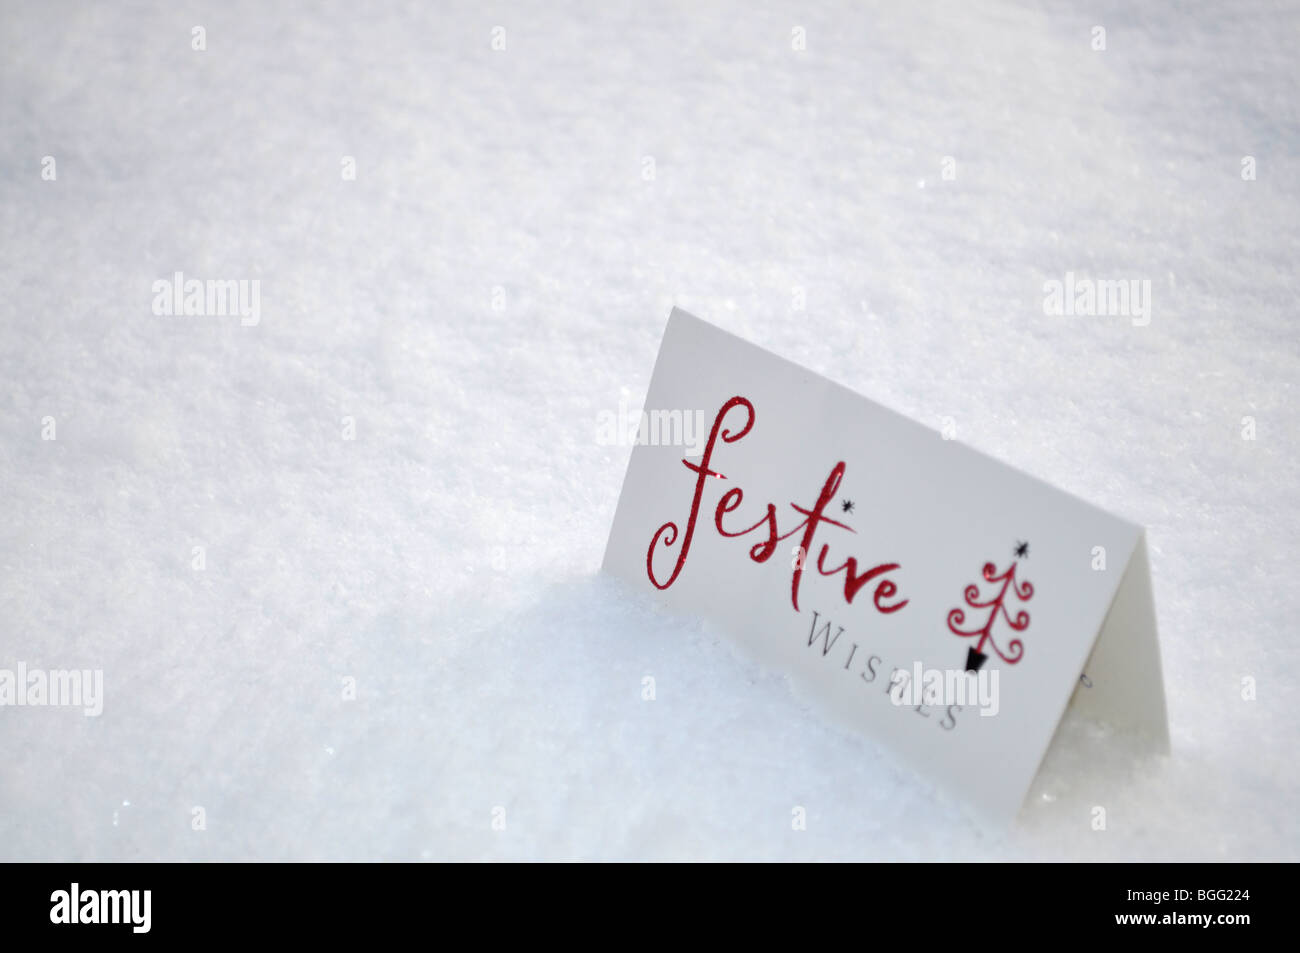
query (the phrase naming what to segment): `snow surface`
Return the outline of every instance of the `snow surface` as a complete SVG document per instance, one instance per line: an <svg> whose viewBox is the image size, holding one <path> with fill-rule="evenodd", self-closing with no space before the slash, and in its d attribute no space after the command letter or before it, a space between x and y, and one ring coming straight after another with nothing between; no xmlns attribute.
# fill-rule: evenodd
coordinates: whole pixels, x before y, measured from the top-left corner
<svg viewBox="0 0 1300 953"><path fill-rule="evenodd" d="M1139 5L1103 0L1081 10L1071 3L675 4L4 3L0 11L0 449L0 666L103 669L103 717L56 708L0 709L0 855L7 859L506 858L1214 859L1299 857L1298 531L1296 262L1300 259L1297 3ZM1173 745L1169 759L1145 760L1099 726L1068 718L1014 831L984 829L871 742L835 728L703 622L666 615L597 574L629 450L595 442L597 414L643 398L663 327L674 303L937 428L951 416L959 439L1149 527ZM1153 320L1044 315L1043 283L1066 274L1151 280ZM155 316L152 283L173 273L261 281L261 319ZM1092 50L1092 26L1106 27L1106 50Z"/></svg>

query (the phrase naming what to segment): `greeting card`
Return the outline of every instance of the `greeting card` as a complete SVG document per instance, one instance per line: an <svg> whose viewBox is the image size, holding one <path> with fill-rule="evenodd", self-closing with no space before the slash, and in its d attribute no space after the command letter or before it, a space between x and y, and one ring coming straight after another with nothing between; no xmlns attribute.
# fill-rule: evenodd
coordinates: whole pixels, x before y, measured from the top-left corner
<svg viewBox="0 0 1300 953"><path fill-rule="evenodd" d="M1143 529L890 410L676 308L665 331L605 554L603 569L674 609L715 619L756 658L786 673L830 715L868 734L982 813L1008 819L1015 816L1070 700L1093 716L1140 731L1160 748L1168 746L1164 696Z"/></svg>

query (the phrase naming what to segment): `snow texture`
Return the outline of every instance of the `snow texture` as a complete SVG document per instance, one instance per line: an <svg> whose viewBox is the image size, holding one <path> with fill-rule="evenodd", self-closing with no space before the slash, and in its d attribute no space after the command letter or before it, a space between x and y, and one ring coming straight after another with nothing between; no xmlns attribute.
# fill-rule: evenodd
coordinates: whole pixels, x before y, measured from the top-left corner
<svg viewBox="0 0 1300 953"><path fill-rule="evenodd" d="M0 667L103 669L103 716L57 707L0 708L0 855L7 859L479 858L1300 859L1297 658L1300 511L1296 262L1300 259L1297 4L844 3L496 4L40 3L0 7L0 493ZM1014 830L985 829L869 740L837 729L703 621L671 617L597 573L630 449L596 442L597 414L642 401L665 322L674 303L937 429L950 417L959 439L1148 527L1174 752L1148 760L1103 726L1067 718ZM1044 283L1066 275L1150 280L1152 317L1045 315ZM155 315L154 281L185 276L260 281L260 318Z"/></svg>

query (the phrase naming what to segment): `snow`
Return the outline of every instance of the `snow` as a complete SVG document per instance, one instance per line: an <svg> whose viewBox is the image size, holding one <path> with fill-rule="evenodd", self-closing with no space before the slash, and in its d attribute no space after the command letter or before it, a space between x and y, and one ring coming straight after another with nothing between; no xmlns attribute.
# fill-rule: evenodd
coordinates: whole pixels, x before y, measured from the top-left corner
<svg viewBox="0 0 1300 953"><path fill-rule="evenodd" d="M6 3L0 14L0 494L0 667L103 669L103 716L57 707L0 708L0 855L6 859L685 858L802 859L1297 859L1300 855L1296 624L1299 515L1295 261L1300 260L1296 4L1142 9L1103 0L1080 13L1069 3L749 5L375 4L138 3L125 7ZM643 398L665 320L673 303L937 428L951 417L959 439L1148 527L1174 752L1151 761L1099 726L1069 717L1014 830L983 829L871 742L834 727L702 621L668 616L597 573L629 450L595 442L597 414ZM1152 321L1043 314L1043 285L1066 274L1151 280ZM152 283L184 275L260 282L260 318L154 315Z"/></svg>

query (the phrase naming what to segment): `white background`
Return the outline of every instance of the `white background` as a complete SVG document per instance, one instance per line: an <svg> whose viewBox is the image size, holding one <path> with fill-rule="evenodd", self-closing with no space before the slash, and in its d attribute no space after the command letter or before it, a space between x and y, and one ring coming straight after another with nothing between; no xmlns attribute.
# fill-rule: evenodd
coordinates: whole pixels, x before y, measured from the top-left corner
<svg viewBox="0 0 1300 953"><path fill-rule="evenodd" d="M0 708L0 857L21 859L286 858L1298 858L1297 689L1297 263L1300 247L1295 4L1208 4L1169 13L1117 4L886 4L464 5L5 4L0 16L0 666L103 669L103 717L62 709ZM1067 721L1015 831L984 830L872 744L829 724L704 624L657 613L596 575L629 450L596 443L597 414L642 401L663 326L674 303L937 429L950 416L961 440L1149 528L1173 745L1171 758L1146 762L1092 724ZM261 322L152 314L152 282L179 270L196 277L261 280ZM1066 275L1151 280L1152 322L1043 314L1043 283ZM206 51L191 49L192 26L206 28Z"/></svg>

